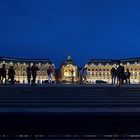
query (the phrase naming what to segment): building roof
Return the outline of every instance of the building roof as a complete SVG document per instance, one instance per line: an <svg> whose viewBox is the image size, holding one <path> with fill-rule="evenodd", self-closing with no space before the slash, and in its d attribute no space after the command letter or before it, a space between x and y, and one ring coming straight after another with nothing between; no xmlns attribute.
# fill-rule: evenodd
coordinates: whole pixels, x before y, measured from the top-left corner
<svg viewBox="0 0 140 140"><path fill-rule="evenodd" d="M51 63L53 62L48 59L30 59L20 58L6 57L1 56L0 59L0 61L11 61L16 62L29 63L33 63L31 62L36 63L46 63L53 64Z"/></svg>
<svg viewBox="0 0 140 140"><path fill-rule="evenodd" d="M138 57L134 58L122 59L119 61L122 63L128 63L128 61L131 65L131 63L140 62L140 57Z"/></svg>
<svg viewBox="0 0 140 140"><path fill-rule="evenodd" d="M106 63L111 64L115 64L124 63L125 64L129 62L130 64L133 63L138 62L136 63L140 62L140 57L137 57L135 58L120 59L90 59L88 62L88 64L93 64L91 63L97 64L101 63L102 64L108 64Z"/></svg>
<svg viewBox="0 0 140 140"><path fill-rule="evenodd" d="M111 64L115 64L120 62L120 60L110 59L90 59L88 62L88 64L93 64L91 63L97 64L101 63L102 64L107 64L107 63Z"/></svg>
<svg viewBox="0 0 140 140"><path fill-rule="evenodd" d="M68 65L69 64L77 66L76 65L76 64L73 60L70 54L68 54L68 57L66 61L62 62L62 65Z"/></svg>

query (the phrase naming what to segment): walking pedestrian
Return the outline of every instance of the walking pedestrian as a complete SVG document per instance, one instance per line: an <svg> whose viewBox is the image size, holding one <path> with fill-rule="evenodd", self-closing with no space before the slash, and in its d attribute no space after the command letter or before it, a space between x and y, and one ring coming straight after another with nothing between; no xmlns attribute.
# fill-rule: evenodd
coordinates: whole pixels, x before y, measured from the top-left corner
<svg viewBox="0 0 140 140"><path fill-rule="evenodd" d="M13 66L9 66L11 67L8 69L8 82L9 80L10 84L14 84L15 82L14 77L15 79L15 71Z"/></svg>

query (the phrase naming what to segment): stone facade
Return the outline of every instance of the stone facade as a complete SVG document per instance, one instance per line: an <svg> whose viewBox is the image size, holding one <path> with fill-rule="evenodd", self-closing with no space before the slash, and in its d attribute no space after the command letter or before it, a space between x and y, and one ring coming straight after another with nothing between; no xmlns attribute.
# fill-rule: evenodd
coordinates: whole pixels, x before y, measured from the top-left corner
<svg viewBox="0 0 140 140"><path fill-rule="evenodd" d="M41 82L44 81L48 79L47 72L48 67L50 66L54 67L55 70L55 65L48 59L20 59L4 57L0 57L0 68L4 62L6 65L7 70L11 65L14 66L15 72L16 72L15 79L18 83L27 83L27 78L26 69L29 64L33 65L31 64L35 63L36 65L37 67L38 65L39 71L37 73L37 77L36 81L39 83L43 83ZM55 72L54 74L53 72L53 80L55 80L55 75L54 77Z"/></svg>
<svg viewBox="0 0 140 140"><path fill-rule="evenodd" d="M66 61L61 64L60 71L60 81L63 82L77 82L78 80L78 67L74 62L71 57L71 55L68 55L68 57Z"/></svg>
<svg viewBox="0 0 140 140"><path fill-rule="evenodd" d="M106 83L111 83L111 76L110 71L113 66L116 67L117 67L120 62L125 68L125 69L129 69L129 70L131 74L130 79L132 84L133 83L140 83L140 58L131 58L129 59L112 60L102 59L93 59L89 60L89 61L85 66L87 69L87 82L91 83L95 83L96 80L102 80L108 82Z"/></svg>
<svg viewBox="0 0 140 140"><path fill-rule="evenodd" d="M95 83L96 80L102 80L108 82L106 83L111 83L111 76L110 71L113 66L116 67L117 67L120 62L125 68L125 69L129 69L129 70L131 74L131 78L130 76L131 83L140 83L140 58L131 58L129 59L121 59L117 60L103 59L90 59L88 62L84 67L87 68L87 74L86 81L89 83ZM36 79L38 83L42 83L42 81L48 80L47 71L48 67L50 66L54 68L55 71L55 65L48 59L23 59L4 57L0 57L0 68L4 62L5 63L7 69L12 65L13 65L16 72L15 79L17 81L20 83L27 83L27 78L26 69L29 64L33 65L31 64L35 63L39 68L39 70L37 74L37 79ZM70 55L69 54L67 60L62 63L61 66L59 70L59 76L58 78L60 82L77 82L79 81L78 76L78 66L76 65ZM55 81L55 73L54 71L52 78L53 76L53 81Z"/></svg>

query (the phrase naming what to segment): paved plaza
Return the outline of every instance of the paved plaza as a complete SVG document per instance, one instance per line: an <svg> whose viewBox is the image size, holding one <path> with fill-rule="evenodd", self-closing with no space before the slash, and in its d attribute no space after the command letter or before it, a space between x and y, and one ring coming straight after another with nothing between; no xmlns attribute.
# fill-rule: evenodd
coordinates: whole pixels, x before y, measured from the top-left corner
<svg viewBox="0 0 140 140"><path fill-rule="evenodd" d="M36 134L61 135L92 135L90 136L96 135L103 136L106 134L111 134L109 135L118 134L118 135L125 134L140 134L140 85L124 85L118 88L118 85L98 84L94 85L82 84L44 84L33 86L32 85L20 85L1 85L0 88L0 134L6 133L7 135L23 133L30 134Z"/></svg>
<svg viewBox="0 0 140 140"><path fill-rule="evenodd" d="M109 113L117 112L115 113L133 112L140 113L140 85L124 85L120 87L118 85L100 84L89 84L91 85L85 84L43 84L34 86L21 84L19 85L1 85L0 88L0 112L26 112L30 113L34 112L51 113L71 113L69 112L78 113L90 113L88 112L97 113L101 112L104 113Z"/></svg>

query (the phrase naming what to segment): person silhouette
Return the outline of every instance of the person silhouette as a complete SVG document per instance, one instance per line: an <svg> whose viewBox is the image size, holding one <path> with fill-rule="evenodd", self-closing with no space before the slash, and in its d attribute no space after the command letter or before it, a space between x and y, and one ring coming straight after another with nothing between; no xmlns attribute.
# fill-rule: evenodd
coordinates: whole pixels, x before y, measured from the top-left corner
<svg viewBox="0 0 140 140"><path fill-rule="evenodd" d="M71 69L71 73L72 81L70 82L74 83L74 71L75 70Z"/></svg>
<svg viewBox="0 0 140 140"><path fill-rule="evenodd" d="M33 65L31 68L32 81L32 85L36 85L36 80L37 72L39 69L35 64L34 62Z"/></svg>
<svg viewBox="0 0 140 140"><path fill-rule="evenodd" d="M87 77L87 68L84 68L83 71L83 79L84 79L83 83L86 83Z"/></svg>
<svg viewBox="0 0 140 140"><path fill-rule="evenodd" d="M52 69L50 65L48 69L47 69L48 81L50 83L52 83Z"/></svg>
<svg viewBox="0 0 140 140"><path fill-rule="evenodd" d="M10 84L14 84L16 82L14 81L15 75L15 71L13 66L9 66L11 67L8 69L8 82L10 79Z"/></svg>
<svg viewBox="0 0 140 140"><path fill-rule="evenodd" d="M115 84L116 81L117 71L113 66L111 70L111 72L110 70L112 80L112 84Z"/></svg>
<svg viewBox="0 0 140 140"><path fill-rule="evenodd" d="M27 77L28 84L32 83L31 82L31 68L30 63L26 69Z"/></svg>
<svg viewBox="0 0 140 140"><path fill-rule="evenodd" d="M83 69L81 68L79 68L79 83L82 84L83 84Z"/></svg>
<svg viewBox="0 0 140 140"><path fill-rule="evenodd" d="M126 84L130 84L130 78L131 74L129 70L130 69L126 69L125 74L125 82Z"/></svg>
<svg viewBox="0 0 140 140"><path fill-rule="evenodd" d="M7 74L6 66L7 65L3 64L1 70L0 68L1 78L1 84L5 84L6 86L6 72Z"/></svg>
<svg viewBox="0 0 140 140"><path fill-rule="evenodd" d="M123 67L120 63L119 65L116 72L117 72L117 77L119 84L120 87L123 83L124 85L124 80L125 76L124 71L124 65Z"/></svg>

